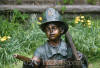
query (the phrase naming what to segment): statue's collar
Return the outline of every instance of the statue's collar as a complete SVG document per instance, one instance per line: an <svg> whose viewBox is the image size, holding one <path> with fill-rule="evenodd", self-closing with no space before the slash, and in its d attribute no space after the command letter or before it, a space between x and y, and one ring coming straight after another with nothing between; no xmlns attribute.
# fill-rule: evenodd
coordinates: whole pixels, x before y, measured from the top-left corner
<svg viewBox="0 0 100 68"><path fill-rule="evenodd" d="M60 43L61 44L59 44L56 46L52 46L47 43L45 44L46 46L45 45L47 56L49 58L57 54L59 54L63 56L67 56L67 48L66 44L62 39Z"/></svg>

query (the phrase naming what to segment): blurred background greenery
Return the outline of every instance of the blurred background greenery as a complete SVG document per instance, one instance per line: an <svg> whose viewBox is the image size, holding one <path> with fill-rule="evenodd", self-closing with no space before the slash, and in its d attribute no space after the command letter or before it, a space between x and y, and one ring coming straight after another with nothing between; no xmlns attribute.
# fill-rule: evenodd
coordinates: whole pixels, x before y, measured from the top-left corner
<svg viewBox="0 0 100 68"><path fill-rule="evenodd" d="M8 17L4 15L1 15L0 18L0 68L12 68L10 67L14 66L14 68L20 68L22 66L22 62L19 61L14 58L13 57L14 54L20 54L31 58L33 55L35 49L43 44L47 39L44 33L40 30L39 25L42 23L38 21L40 20L38 19L42 20L43 19L36 14L32 14L31 16L28 14L19 12L18 10L13 10L15 11L11 12L11 18L10 16ZM78 50L80 51L88 57L88 61L90 62L91 65L91 60L93 61L99 58L100 54L100 41L99 43L100 37L100 20L98 19L94 19L90 16L79 15L81 16L77 16L72 20L65 20L69 25L69 31L72 36L74 42L77 49ZM93 68L98 68L97 66L98 64ZM94 66L90 66L90 68L91 68ZM62 39L64 39L63 36ZM93 64L95 64L94 62Z"/></svg>

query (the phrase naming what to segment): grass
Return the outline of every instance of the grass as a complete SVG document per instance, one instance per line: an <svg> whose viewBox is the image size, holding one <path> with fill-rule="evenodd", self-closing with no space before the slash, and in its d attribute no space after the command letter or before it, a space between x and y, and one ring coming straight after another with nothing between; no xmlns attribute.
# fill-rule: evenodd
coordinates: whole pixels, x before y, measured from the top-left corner
<svg viewBox="0 0 100 68"><path fill-rule="evenodd" d="M100 68L100 57L98 58L91 59L91 61L89 61L89 68Z"/></svg>

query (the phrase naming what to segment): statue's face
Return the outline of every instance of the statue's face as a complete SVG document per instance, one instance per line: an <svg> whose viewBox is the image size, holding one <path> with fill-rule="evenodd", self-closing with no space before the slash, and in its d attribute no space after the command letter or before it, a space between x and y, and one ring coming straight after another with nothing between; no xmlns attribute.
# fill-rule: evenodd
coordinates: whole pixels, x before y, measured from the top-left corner
<svg viewBox="0 0 100 68"><path fill-rule="evenodd" d="M60 28L56 25L54 24L50 24L46 26L46 30L45 31L47 36L49 40L55 40L59 38L61 34Z"/></svg>

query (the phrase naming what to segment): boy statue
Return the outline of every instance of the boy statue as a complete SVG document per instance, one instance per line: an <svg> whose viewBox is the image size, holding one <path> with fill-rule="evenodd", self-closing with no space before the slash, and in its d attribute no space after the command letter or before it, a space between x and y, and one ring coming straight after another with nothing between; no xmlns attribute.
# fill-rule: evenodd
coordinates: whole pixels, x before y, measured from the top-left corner
<svg viewBox="0 0 100 68"><path fill-rule="evenodd" d="M56 12L56 10L52 8L48 8L48 10L47 8L43 16L43 21L41 25L40 26L41 30L46 34L48 39L46 43L38 48L36 50L32 59L32 62L28 63L24 62L23 64L23 68L37 68L34 66L38 66L39 68L79 68L77 67L73 67L69 65L71 67L69 67L65 65L64 64L64 60L73 59L74 61L74 56L72 52L72 48L64 41L61 38L62 35L66 33L65 32L69 31L68 30L68 26L67 23L63 22L62 19L62 18L58 12L57 10ZM79 52L78 53L78 54L82 62L81 68L88 68L87 60L86 59L84 55ZM43 66L44 63L44 67ZM50 66L51 64L51 67ZM64 66L61 66L62 65Z"/></svg>

